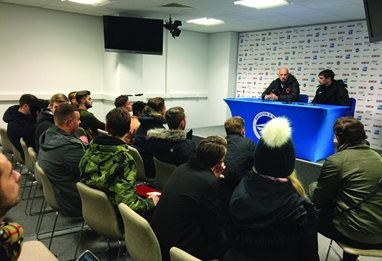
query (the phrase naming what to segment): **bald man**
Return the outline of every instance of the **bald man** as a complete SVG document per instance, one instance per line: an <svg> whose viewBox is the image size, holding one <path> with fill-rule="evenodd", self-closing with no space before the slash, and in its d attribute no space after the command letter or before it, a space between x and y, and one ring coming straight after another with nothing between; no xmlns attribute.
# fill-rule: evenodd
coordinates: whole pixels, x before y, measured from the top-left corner
<svg viewBox="0 0 382 261"><path fill-rule="evenodd" d="M299 84L297 80L294 76L290 74L288 68L280 68L278 71L278 79L272 81L268 88L262 93L262 99L269 100L274 100L290 102L297 101L300 93Z"/></svg>

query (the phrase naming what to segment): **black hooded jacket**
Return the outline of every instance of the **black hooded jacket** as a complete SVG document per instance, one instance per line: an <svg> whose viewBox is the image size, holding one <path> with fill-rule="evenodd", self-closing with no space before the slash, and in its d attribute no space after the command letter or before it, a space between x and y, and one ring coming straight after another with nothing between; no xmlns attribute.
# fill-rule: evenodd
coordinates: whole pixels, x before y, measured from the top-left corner
<svg viewBox="0 0 382 261"><path fill-rule="evenodd" d="M278 100L281 101L285 101L290 102L297 101L300 93L299 84L297 80L294 76L290 74L286 82L285 81L284 87L281 86L281 82L280 79L275 79L277 80L272 81L268 88L262 93L262 99L264 99L265 95L270 95L268 94L273 93L279 97Z"/></svg>
<svg viewBox="0 0 382 261"><path fill-rule="evenodd" d="M13 105L6 110L3 116L3 120L8 124L7 129L7 134L12 144L16 147L24 158L24 154L20 142L20 138L23 137L28 147L33 147L35 150L35 137L36 119L31 115L27 115L22 113L18 111L20 106L18 105Z"/></svg>
<svg viewBox="0 0 382 261"><path fill-rule="evenodd" d="M320 104L341 105L349 106L350 104L347 86L342 80L333 80L332 84L328 86L323 85L319 85L312 103Z"/></svg>
<svg viewBox="0 0 382 261"><path fill-rule="evenodd" d="M39 143L39 138L50 126L54 125L54 119L52 111L48 108L43 108L45 109L42 109L38 117L37 124L36 123L35 140L36 150L38 153Z"/></svg>

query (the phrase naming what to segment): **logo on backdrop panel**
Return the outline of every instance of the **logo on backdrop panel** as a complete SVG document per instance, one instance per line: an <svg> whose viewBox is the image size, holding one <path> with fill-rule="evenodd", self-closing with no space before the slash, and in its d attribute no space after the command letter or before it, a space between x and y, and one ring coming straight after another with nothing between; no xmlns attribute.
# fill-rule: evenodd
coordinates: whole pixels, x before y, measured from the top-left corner
<svg viewBox="0 0 382 261"><path fill-rule="evenodd" d="M253 122L253 130L255 135L259 140L261 137L261 132L264 127L266 123L272 119L276 118L276 116L269 112L263 111L264 112L259 112L259 113L255 115Z"/></svg>

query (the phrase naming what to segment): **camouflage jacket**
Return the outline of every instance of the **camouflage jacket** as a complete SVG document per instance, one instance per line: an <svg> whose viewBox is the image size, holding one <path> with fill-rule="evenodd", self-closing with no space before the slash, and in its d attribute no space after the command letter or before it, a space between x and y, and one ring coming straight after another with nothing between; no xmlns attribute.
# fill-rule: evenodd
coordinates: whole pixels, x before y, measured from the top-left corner
<svg viewBox="0 0 382 261"><path fill-rule="evenodd" d="M105 192L108 196L112 204L116 207L120 202L124 203L137 212L140 213L144 212L154 207L153 199L143 199L138 196L135 190L137 170L136 164L129 152L127 145L120 140L114 137L103 137L99 136L93 140L81 160L79 165L81 174L80 179L81 181L91 187L99 189Z"/></svg>

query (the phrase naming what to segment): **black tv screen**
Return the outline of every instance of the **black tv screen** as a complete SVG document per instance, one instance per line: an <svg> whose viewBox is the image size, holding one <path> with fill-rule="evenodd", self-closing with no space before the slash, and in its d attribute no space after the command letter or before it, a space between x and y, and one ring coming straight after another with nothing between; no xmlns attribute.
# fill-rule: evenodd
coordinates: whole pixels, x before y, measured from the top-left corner
<svg viewBox="0 0 382 261"><path fill-rule="evenodd" d="M368 29L369 39L370 42L375 42L382 41L382 1L380 0L364 0L364 6L365 10Z"/></svg>
<svg viewBox="0 0 382 261"><path fill-rule="evenodd" d="M104 34L104 43L106 51L129 52L136 53L161 55L163 50L163 20L153 19L136 18L116 16L103 16Z"/></svg>

